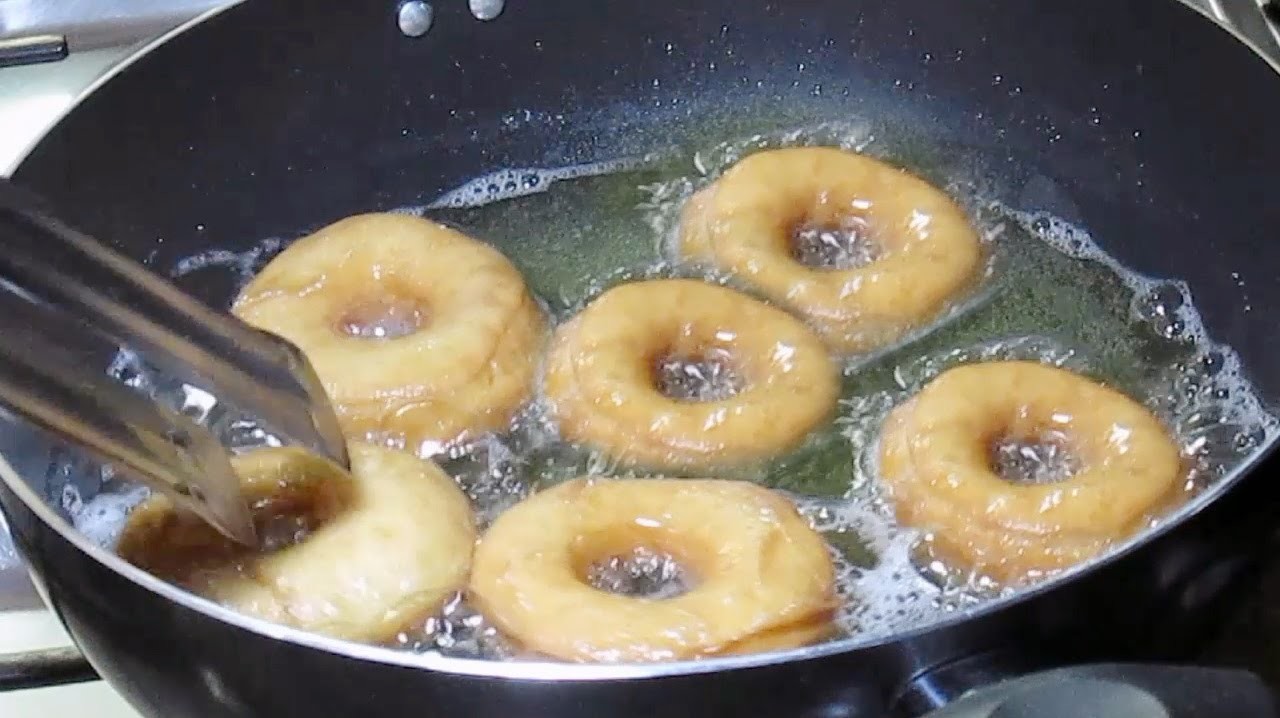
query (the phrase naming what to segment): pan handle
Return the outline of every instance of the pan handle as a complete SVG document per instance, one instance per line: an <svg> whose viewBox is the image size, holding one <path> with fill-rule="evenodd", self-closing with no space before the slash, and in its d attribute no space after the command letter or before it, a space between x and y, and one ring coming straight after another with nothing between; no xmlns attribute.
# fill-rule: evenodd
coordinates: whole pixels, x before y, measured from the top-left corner
<svg viewBox="0 0 1280 718"><path fill-rule="evenodd" d="M1141 718L1278 718L1275 696L1257 675L1245 670L1164 664L1089 664L1036 672L992 682L993 674L1003 669L980 656L955 663L917 679L899 700L894 714L927 718ZM963 690L964 685L982 685L975 690Z"/></svg>
<svg viewBox="0 0 1280 718"><path fill-rule="evenodd" d="M67 39L61 35L36 35L4 39L0 39L0 68L41 63L55 62L65 59L68 54Z"/></svg>
<svg viewBox="0 0 1280 718"><path fill-rule="evenodd" d="M99 676L80 651L74 645L54 648L5 654L0 654L0 693L11 691L80 683L99 680Z"/></svg>

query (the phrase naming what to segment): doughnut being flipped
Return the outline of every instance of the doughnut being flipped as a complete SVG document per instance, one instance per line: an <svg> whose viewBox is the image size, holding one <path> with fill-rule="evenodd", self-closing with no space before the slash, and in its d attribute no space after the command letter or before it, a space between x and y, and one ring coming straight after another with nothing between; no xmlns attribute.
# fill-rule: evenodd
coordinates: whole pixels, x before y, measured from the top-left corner
<svg viewBox="0 0 1280 718"><path fill-rule="evenodd" d="M345 432L353 438L392 442L427 456L484 431L502 431L533 390L537 358L546 337L545 320L515 267L499 252L456 231L421 218L396 214L364 214L341 220L295 242L273 260L241 291L232 311L248 323L292 341L309 359L333 402Z"/></svg>
<svg viewBox="0 0 1280 718"><path fill-rule="evenodd" d="M469 594L489 620L525 647L540 654L576 662L655 662L794 648L832 634L831 619L836 603L833 562L823 540L781 495L747 482L685 479L577 479L533 495L500 516L482 538L476 552ZM611 559L635 555L639 550L672 557L689 579L687 592L668 598L643 598L612 593L595 587L588 580L592 567Z"/></svg>
<svg viewBox="0 0 1280 718"><path fill-rule="evenodd" d="M155 575L240 612L266 620L338 638L377 643L390 641L401 631L425 619L466 584L476 533L468 500L454 482L433 463L403 452L354 442L349 447L352 470L350 476L327 461L297 448L260 449L232 459L250 501L262 545L255 551L233 544L193 515L177 511L166 497L155 495L131 512L115 551L126 560Z"/></svg>
<svg viewBox="0 0 1280 718"><path fill-rule="evenodd" d="M1040 574L1069 568L1098 554L1144 527L1153 513L1166 509L1182 498L1185 474L1178 446L1161 422L1141 405L1122 394L1070 372L1034 362L1011 361L965 365L946 371L890 414L883 429L879 454L881 479L900 522L932 533L932 549L944 562L1012 584ZM1055 444L1075 461L1067 478L1047 483L1013 482L1002 477L995 467L994 448L1005 442Z"/></svg>
<svg viewBox="0 0 1280 718"><path fill-rule="evenodd" d="M884 347L938 316L980 273L983 254L979 238L963 212L948 196L911 174L868 157L838 149L813 147L770 150L748 156L690 199L681 217L679 251L685 257L705 262L750 284L769 298L804 317L838 354L858 354ZM840 246L839 235L856 238L834 267L812 266L800 260L797 242L806 235L826 244L829 250ZM866 251L859 261L850 261L859 249Z"/></svg>
<svg viewBox="0 0 1280 718"><path fill-rule="evenodd" d="M837 370L821 340L801 322L782 311L733 290L695 280L675 279L628 283L609 289L557 331L547 361L545 392L564 438L598 447L620 461L656 467L727 466L775 456L797 446L808 433L831 415L839 393ZM699 398L673 396L663 390L662 363L678 368L704 365L729 375L737 384L719 395Z"/></svg>

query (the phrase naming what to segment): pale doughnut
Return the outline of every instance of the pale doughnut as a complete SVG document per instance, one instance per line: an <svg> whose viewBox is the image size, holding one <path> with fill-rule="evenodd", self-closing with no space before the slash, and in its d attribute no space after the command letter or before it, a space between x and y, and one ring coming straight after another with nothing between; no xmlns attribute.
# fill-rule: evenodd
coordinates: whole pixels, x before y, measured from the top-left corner
<svg viewBox="0 0 1280 718"><path fill-rule="evenodd" d="M369 642L386 642L434 612L466 584L476 533L468 500L454 482L433 463L399 451L354 442L348 447L353 471L348 475L327 461L297 448L267 448L232 459L263 539L277 532L269 524L283 522L291 531L299 518L317 526L298 543L279 548L267 546L252 551L231 543L198 518L179 510L163 495L154 495L132 511L115 550L129 562L202 596L246 614L333 637Z"/></svg>
<svg viewBox="0 0 1280 718"><path fill-rule="evenodd" d="M1018 582L1032 573L1062 570L1095 556L1112 544L1138 532L1153 513L1167 507L1181 497L1184 475L1179 447L1163 424L1144 407L1119 392L1065 370L1033 362L1011 361L965 365L946 371L892 412L881 435L880 477L900 522L932 533L933 548L947 561L1005 582ZM992 444L1006 438L1035 441L1049 433L1063 438L1081 466L1071 477L1052 483L1026 484L1006 481L991 467Z"/></svg>
<svg viewBox="0 0 1280 718"><path fill-rule="evenodd" d="M652 662L691 659L721 654L794 648L828 634L836 602L833 563L825 543L786 499L767 489L746 482L685 479L576 479L532 496L501 515L481 540L476 552L469 594L489 619L522 645L537 653L577 662ZM693 586L683 595L662 599L635 598L598 590L584 579L593 563L633 553L639 548L672 556L693 579Z"/></svg>
<svg viewBox="0 0 1280 718"><path fill-rule="evenodd" d="M346 432L355 439L388 440L424 454L436 453L444 446L487 431L502 431L533 390L537 359L545 339L545 320L515 267L499 252L456 231L421 218L397 214L364 214L341 220L295 242L263 268L235 301L232 312L248 323L288 339L304 352L324 384ZM418 329L400 337L371 338L349 335L341 326L394 312L418 321Z"/></svg>
<svg viewBox="0 0 1280 718"><path fill-rule="evenodd" d="M622 461L653 466L726 466L776 456L798 445L808 433L832 415L838 395L838 372L821 340L801 322L782 311L733 290L695 280L675 279L627 283L608 290L557 331L547 362L545 392L565 439L595 446ZM713 402L670 398L657 387L653 369L663 356L697 357L714 353L727 358L745 386L733 396Z"/></svg>
<svg viewBox="0 0 1280 718"><path fill-rule="evenodd" d="M961 209L951 198L914 175L863 155L834 148L806 147L764 151L746 157L689 200L681 217L679 251L685 257L706 262L745 281L772 300L804 317L835 351L844 354L865 353L887 345L938 316L980 274L982 254L980 238ZM835 227L852 220L866 224L881 255L865 266L843 269L809 267L793 257L792 236L799 226Z"/></svg>

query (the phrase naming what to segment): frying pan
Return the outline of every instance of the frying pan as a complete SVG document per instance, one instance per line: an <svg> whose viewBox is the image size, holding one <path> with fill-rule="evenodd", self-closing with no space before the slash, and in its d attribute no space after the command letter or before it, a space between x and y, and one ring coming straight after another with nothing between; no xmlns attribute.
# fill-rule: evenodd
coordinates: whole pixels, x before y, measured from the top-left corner
<svg viewBox="0 0 1280 718"><path fill-rule="evenodd" d="M253 0L216 13L157 44L86 96L20 163L13 180L50 200L64 218L159 272L209 246L243 251L263 237L296 237L346 214L421 205L472 178L501 168L556 167L635 156L711 129L739 132L763 116L785 123L856 117L971 149L1004 173L998 190L1011 205L1054 212L1082 225L1118 260L1144 274L1184 279L1215 339L1237 348L1259 393L1274 406L1279 400L1280 247L1273 241L1280 211L1269 190L1280 153L1280 86L1273 67L1238 37L1170 0L991 0L618 2L606 0L513 3L491 21L478 21L461 2L434 2L429 29L422 6L335 0ZM1132 663L1185 658L1272 547L1278 489L1268 444L1193 508L1106 559L1027 591L912 631L870 641L840 641L802 650L659 666L589 666L467 661L344 644L249 620L191 597L122 564L73 530L57 497L71 483L87 498L100 488L97 476L40 433L11 420L0 439L6 462L0 504L39 589L95 670L146 715L809 716L920 715L993 683L945 709L951 715L1207 715L1274 715L1269 697L1248 674ZM207 272L184 276L182 287L225 309L235 278ZM65 661L15 662L26 685L78 677ZM591 238L581 234L563 239L567 255Z"/></svg>

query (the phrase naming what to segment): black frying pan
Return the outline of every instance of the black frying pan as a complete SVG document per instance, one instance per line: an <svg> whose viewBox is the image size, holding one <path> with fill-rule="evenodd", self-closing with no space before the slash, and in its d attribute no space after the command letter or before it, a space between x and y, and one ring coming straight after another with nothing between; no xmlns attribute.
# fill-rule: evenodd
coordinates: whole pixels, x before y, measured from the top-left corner
<svg viewBox="0 0 1280 718"><path fill-rule="evenodd" d="M158 46L88 96L28 155L13 179L51 199L64 217L159 271L209 245L244 250L263 237L295 237L346 214L421 204L479 174L507 167L549 167L631 156L716 131L740 133L838 117L909 129L925 142L960 148L991 171L1003 200L1064 215L1086 228L1119 261L1149 275L1185 279L1215 339L1237 348L1264 398L1280 401L1275 310L1280 304L1280 251L1273 240L1280 207L1268 191L1280 153L1280 84L1272 67L1236 37L1172 0L962 0L650 3L575 0L512 4L493 22L477 22L462 3L435 3L433 27L420 37L406 37L389 2L255 0L222 12ZM920 714L982 684L1052 665L1095 660L1177 659L1186 655L1269 547L1276 489L1266 448L1195 510L1089 570L920 630L868 643L839 642L801 651L660 667L577 667L450 661L340 644L267 627L210 607L126 568L70 530L56 497L70 481L87 497L100 488L94 474L72 464L45 438L14 422L0 439L12 472L0 484L0 504L42 591L94 668L146 715L841 716ZM1143 698L1109 693L1116 680L1165 697L1174 715L1272 715L1268 697L1245 675L1229 672L1096 665L1049 677L1051 706L1081 714L1092 695L1139 716ZM217 307L225 307L238 279L228 273L202 272L179 283ZM1052 715L1024 695L998 715Z"/></svg>

